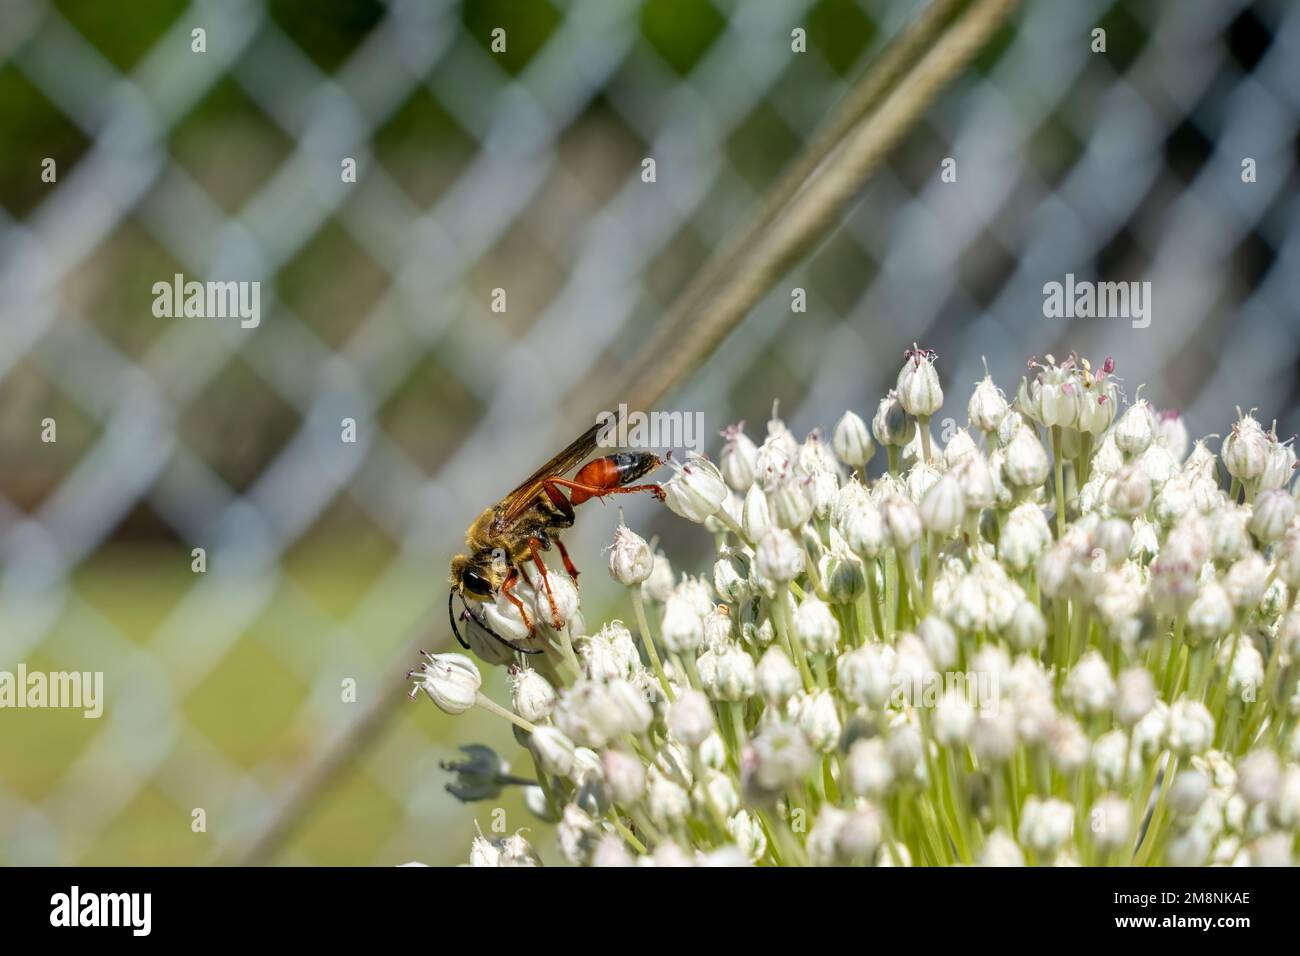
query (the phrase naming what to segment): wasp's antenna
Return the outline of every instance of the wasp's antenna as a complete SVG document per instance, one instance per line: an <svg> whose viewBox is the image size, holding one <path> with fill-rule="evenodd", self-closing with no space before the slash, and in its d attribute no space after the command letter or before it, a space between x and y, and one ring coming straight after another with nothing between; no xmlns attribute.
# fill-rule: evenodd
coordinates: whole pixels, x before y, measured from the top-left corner
<svg viewBox="0 0 1300 956"><path fill-rule="evenodd" d="M515 651L522 654L534 655L543 653L543 649L530 649L522 647L500 636L482 619L472 611L462 595L461 599L465 614L478 626L496 640Z"/></svg>
<svg viewBox="0 0 1300 956"><path fill-rule="evenodd" d="M465 649L471 649L469 644L463 638L460 633L454 611L453 604L456 593L455 589L451 589L449 593L448 607L449 619L456 639L460 645Z"/></svg>

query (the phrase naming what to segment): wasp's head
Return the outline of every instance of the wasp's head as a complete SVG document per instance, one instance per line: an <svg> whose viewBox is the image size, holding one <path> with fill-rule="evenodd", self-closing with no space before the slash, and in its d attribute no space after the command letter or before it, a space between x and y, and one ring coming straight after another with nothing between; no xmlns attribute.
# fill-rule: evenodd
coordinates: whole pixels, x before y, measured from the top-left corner
<svg viewBox="0 0 1300 956"><path fill-rule="evenodd" d="M499 561L494 551L484 551L471 556L459 554L452 560L450 570L450 583L453 590L465 596L481 600L489 598L498 591L504 579L503 562Z"/></svg>

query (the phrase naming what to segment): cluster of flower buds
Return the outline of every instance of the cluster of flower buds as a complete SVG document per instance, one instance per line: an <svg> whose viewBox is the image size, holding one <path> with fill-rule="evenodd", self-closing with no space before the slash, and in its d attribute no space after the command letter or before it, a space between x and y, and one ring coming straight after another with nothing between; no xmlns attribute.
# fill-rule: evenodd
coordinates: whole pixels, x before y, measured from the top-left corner
<svg viewBox="0 0 1300 956"><path fill-rule="evenodd" d="M486 661L511 660L511 707L497 706L480 691L478 669L461 655L436 655L414 676L448 714L483 706L513 721L534 773L515 777L493 753L471 748L450 790L461 799L493 799L504 786L524 786L528 807L555 826L559 852L568 863L598 865L1286 864L1300 835L1300 524L1291 445L1241 411L1217 451L1190 440L1181 418L1136 396L1126 408L1110 358L1097 367L1078 357L1032 363L1011 402L986 374L965 405L969 425L934 438L929 425L944 401L933 352L915 347L906 353L896 386L870 416L847 411L829 434L798 439L774 413L762 443L729 428L717 464L693 457L665 485L668 506L713 534L717 551L712 569L682 577L636 533L620 524L608 557L611 576L628 590L628 620L589 630L563 575L550 575L563 629L544 627L545 653L525 657L487 646ZM492 865L535 864L537 856L518 835L502 841L475 840L471 862ZM526 635L515 608L501 600L483 608L499 634ZM535 579L517 590L539 621L550 622L549 600Z"/></svg>

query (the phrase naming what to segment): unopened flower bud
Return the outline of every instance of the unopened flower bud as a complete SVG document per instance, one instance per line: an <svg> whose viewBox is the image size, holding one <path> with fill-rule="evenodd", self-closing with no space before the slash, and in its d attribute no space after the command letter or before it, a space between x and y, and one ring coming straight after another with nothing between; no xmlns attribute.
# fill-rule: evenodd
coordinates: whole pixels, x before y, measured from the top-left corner
<svg viewBox="0 0 1300 956"><path fill-rule="evenodd" d="M724 430L723 437L727 440L720 455L720 471L727 484L739 494L744 494L755 481L755 466L758 450L756 444L743 432L743 422Z"/></svg>
<svg viewBox="0 0 1300 956"><path fill-rule="evenodd" d="M813 515L813 505L808 480L794 475L790 475L767 489L768 510L772 520L777 527L793 531L801 527Z"/></svg>
<svg viewBox="0 0 1300 956"><path fill-rule="evenodd" d="M1029 796L1022 807L1019 831L1019 840L1022 845L1040 855L1052 855L1071 838L1074 824L1074 806L1055 798L1042 799L1037 796Z"/></svg>
<svg viewBox="0 0 1300 956"><path fill-rule="evenodd" d="M1180 756L1190 756L1202 753L1213 744L1215 727L1214 720L1207 708L1198 701L1184 698L1177 701L1170 707L1167 726L1167 744L1171 751Z"/></svg>
<svg viewBox="0 0 1300 956"><path fill-rule="evenodd" d="M852 468L861 468L867 464L875 453L875 447L868 427L864 421L852 411L846 411L835 427L832 443L836 454L841 461Z"/></svg>
<svg viewBox="0 0 1300 956"><path fill-rule="evenodd" d="M608 788L610 796L615 803L626 805L633 804L640 800L644 792L646 781L645 767L640 760L619 750L610 749L601 753L602 774Z"/></svg>
<svg viewBox="0 0 1300 956"><path fill-rule="evenodd" d="M794 630L806 651L811 654L833 654L838 648L840 633L839 624L829 606L810 593L796 608L793 617Z"/></svg>
<svg viewBox="0 0 1300 956"><path fill-rule="evenodd" d="M788 723L776 721L762 728L752 741L755 782L765 791L777 791L801 781L813 765L814 755L801 731Z"/></svg>
<svg viewBox="0 0 1300 956"><path fill-rule="evenodd" d="M1115 426L1114 435L1115 444L1126 457L1131 458L1139 455L1146 451L1157 435L1157 426L1154 414L1149 404L1144 400L1138 400L1121 416Z"/></svg>
<svg viewBox="0 0 1300 956"><path fill-rule="evenodd" d="M1099 851L1106 853L1129 845L1132 837L1132 815L1129 802L1113 794L1108 794L1099 798L1093 805L1089 818L1089 831L1095 845Z"/></svg>
<svg viewBox="0 0 1300 956"><path fill-rule="evenodd" d="M685 745L691 747L698 747L706 740L714 728L714 717L712 705L706 695L694 690L687 690L678 696L677 700L670 706L668 713L668 724L673 735Z"/></svg>
<svg viewBox="0 0 1300 956"><path fill-rule="evenodd" d="M770 528L758 543L755 556L755 567L762 576L768 580L780 584L792 581L804 570L805 558L803 550L789 531L778 528Z"/></svg>
<svg viewBox="0 0 1300 956"><path fill-rule="evenodd" d="M529 744L543 772L563 777L567 777L573 769L575 748L574 742L558 729L548 726L540 726L529 738Z"/></svg>
<svg viewBox="0 0 1300 956"><path fill-rule="evenodd" d="M920 512L912 501L900 495L891 495L881 505L881 515L883 520L887 543L897 549L909 549L919 541L923 530Z"/></svg>
<svg viewBox="0 0 1300 956"><path fill-rule="evenodd" d="M1017 432L1005 449L1002 469L1004 478L1013 485L1022 488L1034 488L1043 484L1049 472L1049 463L1045 450L1036 435L1031 429L1023 428Z"/></svg>
<svg viewBox="0 0 1300 956"><path fill-rule="evenodd" d="M423 690L440 709L451 715L459 715L474 706L481 686L481 675L473 661L464 655L455 653L439 654L425 654L426 661L408 675L416 680L415 686L411 693L412 698L418 690Z"/></svg>
<svg viewBox="0 0 1300 956"><path fill-rule="evenodd" d="M912 440L916 429L915 421L908 416L896 393L892 390L880 403L872 421L872 432L877 442L883 446L904 447Z"/></svg>
<svg viewBox="0 0 1300 956"><path fill-rule="evenodd" d="M1144 717L1154 706L1156 697L1153 676L1145 667L1134 667L1120 673L1117 683L1115 714L1116 718L1122 726L1131 727Z"/></svg>
<svg viewBox="0 0 1300 956"><path fill-rule="evenodd" d="M692 452L685 465L680 465L670 459L676 473L663 487L665 503L674 513L693 522L702 523L720 509L727 496L727 487L717 467L705 458Z"/></svg>
<svg viewBox="0 0 1300 956"><path fill-rule="evenodd" d="M968 417L971 424L985 433L995 433L1007 412L1008 404L1001 390L995 384L987 373L983 380L977 384L968 403Z"/></svg>
<svg viewBox="0 0 1300 956"><path fill-rule="evenodd" d="M1251 533L1263 544L1270 544L1282 538L1296 513L1296 501L1288 492L1281 489L1263 492L1256 499L1253 512L1248 526Z"/></svg>
<svg viewBox="0 0 1300 956"><path fill-rule="evenodd" d="M621 584L628 586L639 585L650 577L654 567L654 556L645 540L620 522L615 532L614 542L610 549L609 565L611 576Z"/></svg>
<svg viewBox="0 0 1300 956"><path fill-rule="evenodd" d="M536 671L529 667L512 667L510 673L512 692L512 705L515 713L531 723L539 723L547 719L554 709L557 699L556 691L549 682Z"/></svg>
<svg viewBox="0 0 1300 956"><path fill-rule="evenodd" d="M765 651L756 668L756 690L770 704L779 706L795 694L801 686L801 679L798 670L779 646L773 645Z"/></svg>
<svg viewBox="0 0 1300 956"><path fill-rule="evenodd" d="M1221 456L1228 473L1241 481L1250 481L1261 477L1267 465L1270 452L1269 439L1258 422L1250 415L1245 415L1234 424L1231 432L1222 445Z"/></svg>
<svg viewBox="0 0 1300 956"><path fill-rule="evenodd" d="M923 419L929 418L942 406L943 395L938 376L934 366L934 353L914 347L908 354L898 376L897 387L898 398L907 414Z"/></svg>
<svg viewBox="0 0 1300 956"><path fill-rule="evenodd" d="M919 512L925 530L943 537L949 537L957 532L965 515L966 503L958 481L952 471L943 475L925 494L921 500Z"/></svg>

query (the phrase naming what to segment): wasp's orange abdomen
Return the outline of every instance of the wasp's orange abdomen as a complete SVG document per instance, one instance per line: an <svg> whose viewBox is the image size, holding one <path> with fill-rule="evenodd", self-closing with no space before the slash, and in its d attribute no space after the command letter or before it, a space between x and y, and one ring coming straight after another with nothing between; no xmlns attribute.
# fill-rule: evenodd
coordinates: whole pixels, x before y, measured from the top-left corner
<svg viewBox="0 0 1300 956"><path fill-rule="evenodd" d="M578 471L574 478L574 484L593 489L607 490L623 486L658 468L661 462L658 456L648 453L637 452L615 454L593 460ZM570 499L573 505L578 505L594 497L599 497L596 491L590 491L579 488L571 488Z"/></svg>

